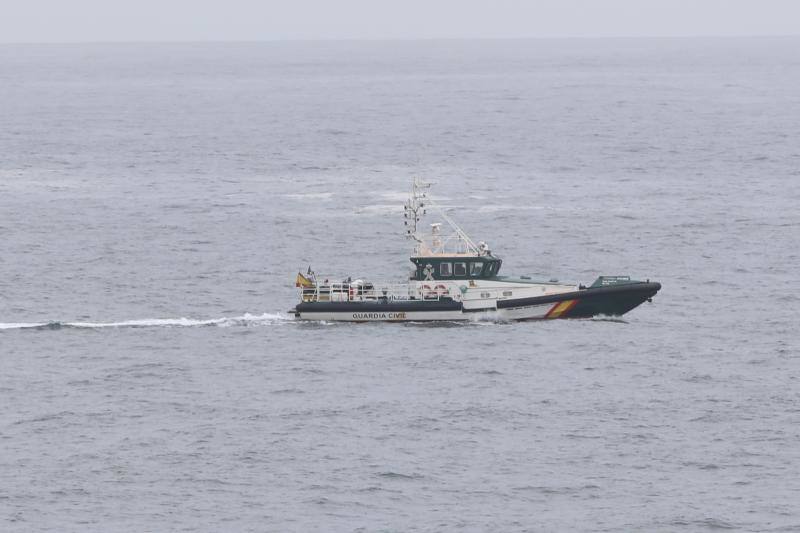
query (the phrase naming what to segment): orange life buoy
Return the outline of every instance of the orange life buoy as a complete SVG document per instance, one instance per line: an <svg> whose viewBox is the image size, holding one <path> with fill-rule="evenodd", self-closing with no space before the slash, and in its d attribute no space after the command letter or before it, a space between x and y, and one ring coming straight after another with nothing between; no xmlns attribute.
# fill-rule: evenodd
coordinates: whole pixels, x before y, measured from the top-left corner
<svg viewBox="0 0 800 533"><path fill-rule="evenodd" d="M446 296L449 295L449 291L447 287L443 284L437 284L435 288L435 293L440 297Z"/></svg>

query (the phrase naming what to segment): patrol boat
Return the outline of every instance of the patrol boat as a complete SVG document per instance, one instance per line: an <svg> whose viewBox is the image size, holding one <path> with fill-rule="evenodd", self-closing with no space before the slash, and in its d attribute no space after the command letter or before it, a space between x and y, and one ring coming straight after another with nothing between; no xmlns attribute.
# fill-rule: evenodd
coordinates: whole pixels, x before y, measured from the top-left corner
<svg viewBox="0 0 800 533"><path fill-rule="evenodd" d="M525 276L513 277L499 275L503 260L493 254L485 242L474 243L468 236L429 195L430 184L415 178L410 198L405 205L406 233L408 238L414 241L414 252L410 259L414 266L407 283L384 283L348 278L340 282L331 282L314 274L309 266L307 274L298 273L295 285L301 289L301 300L292 311L296 318L304 320L361 322L376 321L456 321L480 319L515 321L520 320L568 318L587 318L600 315L620 316L649 300L662 288L658 282L632 280L629 276L600 276L590 285L564 283L553 279L546 281ZM425 236L419 229L420 221L429 209L434 210L450 228L450 233L443 233L441 222L430 224L430 232Z"/></svg>

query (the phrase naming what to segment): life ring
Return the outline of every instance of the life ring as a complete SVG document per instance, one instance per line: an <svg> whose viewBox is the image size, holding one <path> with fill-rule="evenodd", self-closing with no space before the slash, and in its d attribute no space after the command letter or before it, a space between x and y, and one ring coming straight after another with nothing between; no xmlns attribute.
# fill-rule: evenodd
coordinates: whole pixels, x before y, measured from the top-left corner
<svg viewBox="0 0 800 533"><path fill-rule="evenodd" d="M423 299L429 299L436 298L437 295L436 292L430 285L425 284L423 285L422 286L422 293Z"/></svg>
<svg viewBox="0 0 800 533"><path fill-rule="evenodd" d="M438 297L442 297L447 296L449 295L449 291L447 287L443 284L437 284L435 288L435 292Z"/></svg>

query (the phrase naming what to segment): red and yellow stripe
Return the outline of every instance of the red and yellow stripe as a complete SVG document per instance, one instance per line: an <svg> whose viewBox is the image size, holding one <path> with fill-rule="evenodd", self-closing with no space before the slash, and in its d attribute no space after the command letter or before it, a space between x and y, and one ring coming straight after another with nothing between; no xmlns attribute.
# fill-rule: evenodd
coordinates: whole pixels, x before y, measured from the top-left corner
<svg viewBox="0 0 800 533"><path fill-rule="evenodd" d="M570 310L578 303L578 299L568 300L558 302L549 310L545 316L545 318L558 318L565 314Z"/></svg>

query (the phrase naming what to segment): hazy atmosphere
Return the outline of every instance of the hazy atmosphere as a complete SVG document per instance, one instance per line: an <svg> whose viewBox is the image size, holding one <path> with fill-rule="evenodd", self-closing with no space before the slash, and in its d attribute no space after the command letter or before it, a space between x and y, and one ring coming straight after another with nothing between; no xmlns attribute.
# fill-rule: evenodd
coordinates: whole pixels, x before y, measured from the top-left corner
<svg viewBox="0 0 800 533"><path fill-rule="evenodd" d="M800 209L800 1L715 1L382 2L30 1L0 7L0 532L162 532L607 532L800 531ZM435 234L451 216L474 242L471 253L438 254L407 235L422 205L413 177L433 182L421 225Z"/></svg>
<svg viewBox="0 0 800 533"><path fill-rule="evenodd" d="M247 0L216 1L212 0L142 0L135 2L110 2L102 0L76 0L69 2L45 0L12 1L3 3L0 21L0 42L185 41L239 41L295 39L526 38L557 37L795 35L800 31L800 2L789 0L548 0L541 1L411 0L400 2L358 0L305 0L290 2Z"/></svg>

